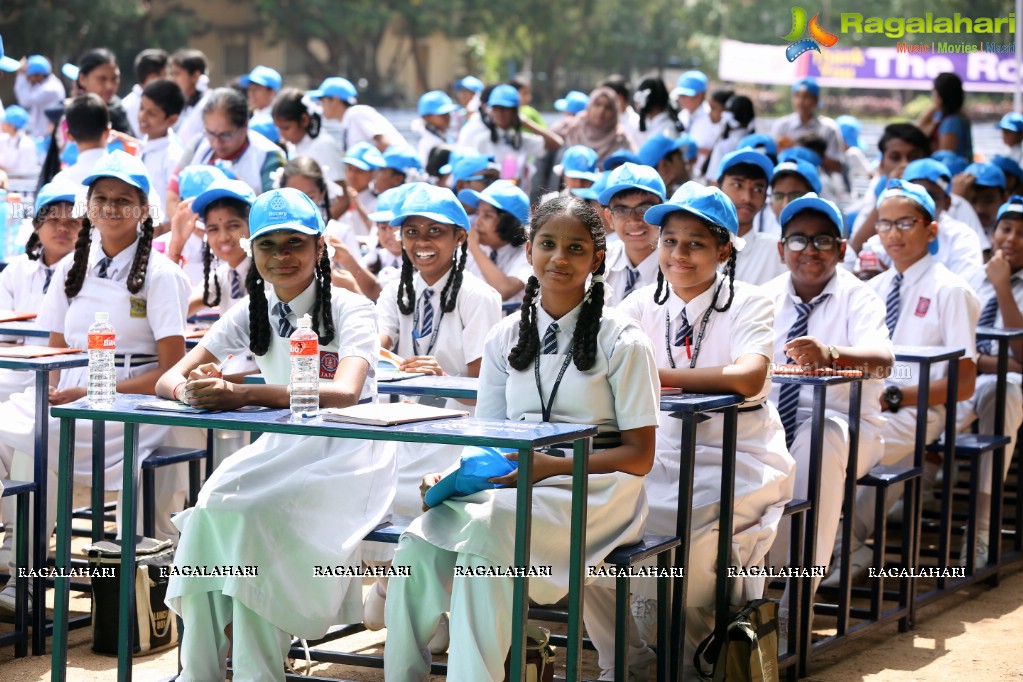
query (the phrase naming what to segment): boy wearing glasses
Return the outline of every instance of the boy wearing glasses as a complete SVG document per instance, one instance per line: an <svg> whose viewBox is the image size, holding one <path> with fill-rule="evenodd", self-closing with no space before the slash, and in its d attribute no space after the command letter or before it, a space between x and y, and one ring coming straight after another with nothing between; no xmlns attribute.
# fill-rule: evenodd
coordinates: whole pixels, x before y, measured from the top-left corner
<svg viewBox="0 0 1023 682"><path fill-rule="evenodd" d="M718 186L735 205L739 227L739 236L745 239L745 248L737 255L735 279L760 286L785 272L785 267L777 256L776 249L777 240L776 236L753 229L756 218L766 204L767 194L773 175L774 164L765 154L751 149L742 149L723 156L719 166Z"/></svg>
<svg viewBox="0 0 1023 682"><path fill-rule="evenodd" d="M773 172L768 195L768 206L758 214L757 231L767 233L779 238L781 237L780 217L783 210L793 201L810 192L821 195L822 184L817 169L810 163L801 159L790 159L775 166Z"/></svg>
<svg viewBox="0 0 1023 682"><path fill-rule="evenodd" d="M810 192L787 203L779 215L783 235L776 248L788 271L763 286L775 309L775 342L773 362L776 366L794 365L810 369L829 367L860 370L870 375L887 375L895 359L886 324L883 299L841 265L846 251L842 215L837 205ZM849 385L833 386L827 393L816 547L812 565L827 565L831 556L839 525L849 447ZM813 394L812 388L774 384L770 398L778 408L790 453L796 462L795 498L807 498ZM880 461L885 449L881 434L885 422L880 409L883 381L877 378L863 384L857 477L862 476ZM781 533L771 551L779 565L787 562L789 535ZM776 179L776 185L787 191L791 178ZM780 164L783 173L794 173Z"/></svg>
<svg viewBox="0 0 1023 682"><path fill-rule="evenodd" d="M599 201L605 208L605 217L620 239L608 244L605 263L605 305L616 306L635 290L657 282L659 267L656 252L660 228L647 223L644 216L647 210L665 201L666 189L663 180L654 168L627 162L610 172L606 186L599 196Z"/></svg>

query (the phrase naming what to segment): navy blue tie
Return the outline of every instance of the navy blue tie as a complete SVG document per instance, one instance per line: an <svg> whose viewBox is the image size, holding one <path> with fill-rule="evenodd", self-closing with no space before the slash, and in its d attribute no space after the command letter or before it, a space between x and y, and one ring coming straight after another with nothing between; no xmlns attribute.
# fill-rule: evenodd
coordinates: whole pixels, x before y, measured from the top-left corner
<svg viewBox="0 0 1023 682"><path fill-rule="evenodd" d="M890 337L894 340L894 333L898 320L900 312L900 289L903 278L903 273L896 273L893 282L892 287L885 301L887 313L886 314L886 325L888 329Z"/></svg>
<svg viewBox="0 0 1023 682"><path fill-rule="evenodd" d="M624 292L624 296L628 296L633 290L639 278L639 270L627 267L626 272L627 278Z"/></svg>
<svg viewBox="0 0 1023 682"><path fill-rule="evenodd" d="M112 258L104 256L104 257L100 259L97 265L97 276L100 278L108 278L108 269L112 262Z"/></svg>
<svg viewBox="0 0 1023 682"><path fill-rule="evenodd" d="M232 269L230 271L230 290L231 296L235 301L243 297L243 292L240 275L236 270Z"/></svg>
<svg viewBox="0 0 1023 682"><path fill-rule="evenodd" d="M778 411L786 434L786 445L791 448L797 428L797 411L801 386L794 384L782 384L779 391ZM808 320L815 307L825 300L831 294L827 294L809 303L800 303L796 304L797 317L786 337L787 342L806 335L808 331ZM793 358L787 357L787 364L795 364Z"/></svg>
<svg viewBox="0 0 1023 682"><path fill-rule="evenodd" d="M288 318L292 311L289 305L283 302L279 302L273 306L272 312L278 316L278 335L283 338L289 338L295 330Z"/></svg>
<svg viewBox="0 0 1023 682"><path fill-rule="evenodd" d="M998 305L997 294L993 294L987 302L980 315L978 322L978 327L993 327L996 320L999 306ZM977 349L980 354L989 355L994 355L994 345L992 340L988 339L986 340L981 340L977 342Z"/></svg>
<svg viewBox="0 0 1023 682"><path fill-rule="evenodd" d="M434 293L432 289L425 289L422 294L421 313L421 320L420 329L418 334L418 338L424 338L433 333L433 324L434 312L431 301L431 298Z"/></svg>
<svg viewBox="0 0 1023 682"><path fill-rule="evenodd" d="M43 289L43 293L47 292L52 280L53 272L54 272L53 268L44 268L45 272L45 279Z"/></svg>
<svg viewBox="0 0 1023 682"><path fill-rule="evenodd" d="M693 330L689 322L684 307L681 312L681 321L674 340L674 347L681 347L688 341L691 346L692 340Z"/></svg>
<svg viewBox="0 0 1023 682"><path fill-rule="evenodd" d="M542 354L557 354L558 349L557 344L557 334L559 330L558 322L553 322L547 329L544 336L542 346Z"/></svg>
<svg viewBox="0 0 1023 682"><path fill-rule="evenodd" d="M497 263L497 251L493 249L490 253L489 257L491 261L495 264Z"/></svg>

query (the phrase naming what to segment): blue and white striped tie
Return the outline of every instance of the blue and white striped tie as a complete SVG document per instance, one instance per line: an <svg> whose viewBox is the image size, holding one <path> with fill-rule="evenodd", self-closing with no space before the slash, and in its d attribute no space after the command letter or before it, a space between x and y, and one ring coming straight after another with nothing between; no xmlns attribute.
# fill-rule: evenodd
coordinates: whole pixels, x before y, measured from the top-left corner
<svg viewBox="0 0 1023 682"><path fill-rule="evenodd" d="M978 322L978 327L992 327L996 320L999 306L998 305L997 295L993 294L987 302L980 315ZM992 340L988 339L978 341L976 345L979 353L986 355L994 355L994 344Z"/></svg>
<svg viewBox="0 0 1023 682"><path fill-rule="evenodd" d="M797 428L797 411L801 386L794 384L782 384L779 389L778 412L785 430L787 447L791 447ZM797 317L786 337L786 342L808 335L808 320L815 307L828 298L831 294L826 294L809 303L800 303L796 304ZM794 364L794 358L789 357L786 364Z"/></svg>
<svg viewBox="0 0 1023 682"><path fill-rule="evenodd" d="M283 338L289 338L295 330L288 318L292 311L287 303L279 302L273 307L272 312L278 316L278 335Z"/></svg>
<svg viewBox="0 0 1023 682"><path fill-rule="evenodd" d="M99 260L97 264L97 276L100 278L108 278L108 269L112 262L112 258L105 256Z"/></svg>
<svg viewBox="0 0 1023 682"><path fill-rule="evenodd" d="M243 298L243 290L239 273L235 269L230 269L230 292L232 299L237 300Z"/></svg>
<svg viewBox="0 0 1023 682"><path fill-rule="evenodd" d="M903 273L896 273L893 281L892 288L888 294L885 303L887 312L886 315L886 325L888 329L890 337L894 338L894 332L899 318L900 310L900 289L903 278Z"/></svg>
<svg viewBox="0 0 1023 682"><path fill-rule="evenodd" d="M547 329L544 336L542 346L542 354L557 354L558 350L557 339L557 334L559 330L558 322L553 322Z"/></svg>
<svg viewBox="0 0 1023 682"><path fill-rule="evenodd" d="M628 296L633 290L639 278L639 270L627 267L626 270L627 279L623 297Z"/></svg>
<svg viewBox="0 0 1023 682"><path fill-rule="evenodd" d="M681 321L674 340L674 347L682 347L684 343L688 340L691 346L692 340L693 330L689 322L684 307L681 312Z"/></svg>
<svg viewBox="0 0 1023 682"><path fill-rule="evenodd" d="M420 329L418 334L418 338L424 338L433 333L433 322L434 312L431 301L431 298L434 293L432 289L425 289L422 294L421 301L421 318Z"/></svg>
<svg viewBox="0 0 1023 682"><path fill-rule="evenodd" d="M43 289L44 294L47 292L52 280L54 269L52 268L44 268L45 272L45 279Z"/></svg>

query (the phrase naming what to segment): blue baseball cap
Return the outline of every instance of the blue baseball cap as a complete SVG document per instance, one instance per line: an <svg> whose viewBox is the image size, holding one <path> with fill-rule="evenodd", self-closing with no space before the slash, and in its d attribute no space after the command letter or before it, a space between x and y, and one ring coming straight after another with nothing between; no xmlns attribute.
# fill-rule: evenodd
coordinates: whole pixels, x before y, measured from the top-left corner
<svg viewBox="0 0 1023 682"><path fill-rule="evenodd" d="M840 115L835 120L841 132L845 144L850 147L860 147L859 135L862 126L858 119L850 115Z"/></svg>
<svg viewBox="0 0 1023 682"><path fill-rule="evenodd" d="M275 91L280 89L282 82L282 78L280 73L274 69L261 65L257 65L250 73L241 77L239 81L243 87L247 87L252 84L263 86Z"/></svg>
<svg viewBox="0 0 1023 682"><path fill-rule="evenodd" d="M1023 179L1023 168L1015 161L1009 157L1001 155L992 156L990 163L995 166L1001 169L1006 176L1012 175L1019 179Z"/></svg>
<svg viewBox="0 0 1023 682"><path fill-rule="evenodd" d="M487 102L488 106L500 106L510 108L519 108L521 100L519 93L515 87L507 84L502 84L494 87L490 93Z"/></svg>
<svg viewBox="0 0 1023 682"><path fill-rule="evenodd" d="M147 170L141 158L129 154L123 151L114 151L108 153L100 159L94 167L91 174L84 179L81 184L86 186L90 186L99 179L108 177L117 179L139 189L145 194L149 194L151 183Z"/></svg>
<svg viewBox="0 0 1023 682"><path fill-rule="evenodd" d="M417 150L410 145L406 144L402 145L393 145L384 151L382 155L384 162L384 167L390 168L399 172L405 174L413 170L418 171L422 170L422 163Z"/></svg>
<svg viewBox="0 0 1023 682"><path fill-rule="evenodd" d="M13 73L17 71L20 67L20 62L17 60L5 55L2 38L0 36L0 70Z"/></svg>
<svg viewBox="0 0 1023 682"><path fill-rule="evenodd" d="M468 446L463 450L458 469L444 477L426 492L424 500L428 507L434 507L451 497L467 496L484 490L497 488L502 486L491 483L490 479L506 475L517 469L517 462L510 461L503 455L515 452L514 450L489 447Z"/></svg>
<svg viewBox="0 0 1023 682"><path fill-rule="evenodd" d="M663 202L666 196L666 188L661 177L653 167L626 162L608 174L607 185L599 195L599 202L606 207L615 195L622 191L636 189L648 192L655 195Z"/></svg>
<svg viewBox="0 0 1023 682"><path fill-rule="evenodd" d="M408 194L395 212L394 218L390 221L392 226L400 227L406 218L413 216L421 216L437 222L454 225L470 231L470 223L466 211L453 192L445 188L438 187L424 183L418 183L415 189Z"/></svg>
<svg viewBox="0 0 1023 682"><path fill-rule="evenodd" d="M1013 195L1008 201L999 208L996 219L996 224L1006 213L1019 213L1023 218L1023 196L1017 195Z"/></svg>
<svg viewBox="0 0 1023 682"><path fill-rule="evenodd" d="M773 175L774 165L768 156L760 152L750 149L732 151L724 156L719 163L718 172L718 180L719 182L730 169L740 164L750 164L758 168L764 172L766 180L770 183Z"/></svg>
<svg viewBox="0 0 1023 682"><path fill-rule="evenodd" d="M598 173L592 186L584 188L574 188L569 190L571 194L580 198L600 202L600 195L607 186L607 182L610 172Z"/></svg>
<svg viewBox="0 0 1023 682"><path fill-rule="evenodd" d="M327 77L320 85L317 89L309 91L306 93L311 99L318 100L324 97L329 97L338 99L352 105L356 104L357 98L357 91L354 85L347 79L340 77Z"/></svg>
<svg viewBox="0 0 1023 682"><path fill-rule="evenodd" d="M179 186L179 197L183 200L191 199L197 197L216 181L221 180L226 180L227 176L221 168L217 166L204 164L188 165L180 171L178 176Z"/></svg>
<svg viewBox="0 0 1023 682"><path fill-rule="evenodd" d="M1023 114L1011 112L1004 115L1000 120L997 126L998 128L1019 133L1023 133Z"/></svg>
<svg viewBox="0 0 1023 682"><path fill-rule="evenodd" d="M400 207L405 197L412 191L417 188L420 183L406 183L396 187L386 190L377 197L376 211L368 214L368 218L373 222L378 223L390 223L393 219L395 215L395 210Z"/></svg>
<svg viewBox="0 0 1023 682"><path fill-rule="evenodd" d="M574 115L583 111L588 107L589 96L585 93L580 91L572 90L567 93L564 97L556 100L554 106L557 111L566 112Z"/></svg>
<svg viewBox="0 0 1023 682"><path fill-rule="evenodd" d="M191 207L193 212L203 216L208 205L217 200L227 198L234 199L252 206L256 199L256 195L248 184L240 180L226 179L214 180L206 189L194 199Z"/></svg>
<svg viewBox="0 0 1023 682"><path fill-rule="evenodd" d="M574 145L564 150L560 164L560 174L565 177L596 181L599 171L597 170L598 156L594 150L584 145ZM558 173L559 168L555 166L555 173Z"/></svg>
<svg viewBox="0 0 1023 682"><path fill-rule="evenodd" d="M606 158L602 164L602 170L606 171L610 171L625 163L642 164L638 155L634 152L626 148L622 148L615 151Z"/></svg>
<svg viewBox="0 0 1023 682"><path fill-rule="evenodd" d="M249 122L248 126L249 130L256 132L275 144L280 141L280 131L274 123L272 118L263 117Z"/></svg>
<svg viewBox="0 0 1023 682"><path fill-rule="evenodd" d="M52 70L51 64L47 58L41 55L33 55L27 58L26 69L27 75L49 75Z"/></svg>
<svg viewBox="0 0 1023 682"><path fill-rule="evenodd" d="M822 189L821 180L816 168L810 164L800 159L781 162L774 167L771 182L772 186L781 176L788 174L797 175L809 185L813 193L819 194Z"/></svg>
<svg viewBox="0 0 1023 682"><path fill-rule="evenodd" d="M313 236L322 234L325 227L320 208L304 193L294 188L285 187L264 192L254 201L249 215L250 241L254 240L260 235L279 230L290 230Z"/></svg>
<svg viewBox="0 0 1023 682"><path fill-rule="evenodd" d="M418 101L417 109L419 117L420 116L449 114L461 108L454 103L448 94L440 90L435 90L423 94Z"/></svg>
<svg viewBox="0 0 1023 682"><path fill-rule="evenodd" d="M815 78L809 76L800 79L795 82L792 87L792 92L807 92L815 97L819 99L820 93L820 86Z"/></svg>
<svg viewBox="0 0 1023 682"><path fill-rule="evenodd" d="M741 250L745 244L745 240L738 236L738 219L734 204L721 190L715 187L708 187L693 181L688 181L681 186L667 202L650 208L643 219L651 225L662 226L665 219L672 213L683 211L718 226L723 227L729 232L731 242L737 250Z"/></svg>
<svg viewBox="0 0 1023 682"><path fill-rule="evenodd" d="M495 169L493 156L480 154L474 152L460 156L453 162L441 167L439 171L442 175L451 174L454 181L475 181L484 179L482 172L488 169Z"/></svg>
<svg viewBox="0 0 1023 682"><path fill-rule="evenodd" d="M929 217L933 220L936 213L935 203L924 187L918 184L899 179L891 179L878 199L877 208L888 198L903 197L911 200L923 208Z"/></svg>
<svg viewBox="0 0 1023 682"><path fill-rule="evenodd" d="M72 81L77 81L80 71L79 67L77 65L70 63L64 63L61 68L61 73L67 78Z"/></svg>
<svg viewBox="0 0 1023 682"><path fill-rule="evenodd" d="M761 133L754 133L744 136L739 142L736 149L740 150L745 149L753 149L761 152L771 157L777 157L777 142L769 135Z"/></svg>
<svg viewBox="0 0 1023 682"><path fill-rule="evenodd" d="M656 168L657 164L665 157L669 154L682 148L689 141L689 137L683 138L671 138L659 133L650 136L640 148L638 152L638 156L642 164L648 166Z"/></svg>
<svg viewBox="0 0 1023 682"><path fill-rule="evenodd" d="M380 151L373 145L367 142L359 142L348 149L346 156L341 160L345 163L366 171L385 167L386 163Z"/></svg>
<svg viewBox="0 0 1023 682"><path fill-rule="evenodd" d="M506 180L497 180L481 192L470 189L461 190L457 196L462 203L469 206L476 207L483 201L500 210L510 213L522 224L528 224L530 208L528 195L516 185Z"/></svg>
<svg viewBox="0 0 1023 682"><path fill-rule="evenodd" d="M1002 169L997 166L990 163L972 163L963 171L974 176L976 186L999 187L1006 190L1006 178Z"/></svg>
<svg viewBox="0 0 1023 682"><path fill-rule="evenodd" d="M827 216L838 231L839 236L844 238L845 233L843 216L836 203L818 196L815 192L810 192L792 201L783 209L779 219L783 233L788 222L797 215L802 212L810 210L818 211Z"/></svg>
<svg viewBox="0 0 1023 682"><path fill-rule="evenodd" d="M19 105L9 105L4 111L4 122L12 126L17 130L22 129L28 123L29 117L28 111Z"/></svg>
<svg viewBox="0 0 1023 682"><path fill-rule="evenodd" d="M470 75L456 81L454 85L456 90L463 89L478 93L482 92L484 88L484 83L479 78Z"/></svg>
<svg viewBox="0 0 1023 682"><path fill-rule="evenodd" d="M675 91L679 94L686 96L694 96L706 92L707 86L707 77L703 72L695 70L684 72L678 79Z"/></svg>
<svg viewBox="0 0 1023 682"><path fill-rule="evenodd" d="M962 173L970 163L965 158L958 155L954 152L950 150L937 150L930 157L945 165L953 176Z"/></svg>
<svg viewBox="0 0 1023 682"><path fill-rule="evenodd" d="M80 184L67 181L60 181L48 183L42 187L36 196L34 211L35 215L39 215L46 207L52 204L60 202L64 202L75 204L79 197L82 188Z"/></svg>
<svg viewBox="0 0 1023 682"><path fill-rule="evenodd" d="M687 133L682 133L678 138L681 142L679 148L686 160L690 162L694 161L698 154L698 146L695 140Z"/></svg>
<svg viewBox="0 0 1023 682"><path fill-rule="evenodd" d="M816 167L822 166L822 160L820 156L809 148L798 146L785 149L778 154L778 161L784 161L798 159L804 160Z"/></svg>
<svg viewBox="0 0 1023 682"><path fill-rule="evenodd" d="M915 182L919 180L924 180L932 182L942 189L946 195L950 192L952 174L944 164L932 158L923 158L911 162L907 165L902 174L902 179L907 182Z"/></svg>

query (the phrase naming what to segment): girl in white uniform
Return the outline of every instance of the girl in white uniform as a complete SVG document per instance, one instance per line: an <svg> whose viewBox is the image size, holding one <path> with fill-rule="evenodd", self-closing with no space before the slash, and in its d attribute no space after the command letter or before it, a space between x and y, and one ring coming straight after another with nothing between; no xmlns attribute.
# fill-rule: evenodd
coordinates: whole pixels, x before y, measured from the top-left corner
<svg viewBox="0 0 1023 682"><path fill-rule="evenodd" d="M233 643L234 679L250 681L284 680L284 662L292 634L302 638L318 638L333 624L359 620L362 582L351 578L313 578L315 566L359 566L361 538L382 521L393 496L393 456L369 442L266 433L253 443L227 458L205 483L195 507L174 518L182 533L174 566L257 566L259 575L171 579L166 602L186 621L181 649L182 681L223 680L227 649ZM231 409L253 404L285 409L289 404L289 335L300 317L309 313L320 339L320 380L323 407L347 406L375 398L374 365L379 346L371 303L345 290L331 290L329 262L322 238L323 223L317 206L298 190L287 188L268 192L256 200L249 217L254 262L247 281L249 306L234 306L213 327L200 344L160 380L157 393L203 409ZM265 386L225 382L218 366L229 354L252 352L266 379ZM227 623L233 623L232 642L224 634Z"/></svg>
<svg viewBox="0 0 1023 682"><path fill-rule="evenodd" d="M504 302L521 302L525 283L532 274L532 269L526 258L525 246L526 238L525 226L529 221L529 197L512 182L498 180L480 192L470 189L460 191L457 196L463 204L476 209L476 219L468 240L468 247L472 258L468 265L471 272L482 278L500 294Z"/></svg>
<svg viewBox="0 0 1023 682"><path fill-rule="evenodd" d="M332 180L343 180L345 176L340 146L331 135L322 129L322 116L314 109L311 100L308 100L303 92L295 88L286 88L279 93L274 102L272 112L273 120L287 146L289 160L301 156L311 157L319 164L325 176Z"/></svg>
<svg viewBox="0 0 1023 682"><path fill-rule="evenodd" d="M736 438L736 465L731 566L761 566L775 537L784 506L792 497L794 463L786 450L783 430L777 412L766 399L771 387L767 375L774 341L772 302L755 287L735 280L736 249L742 247L735 208L724 192L688 181L667 202L647 211L645 221L660 227L658 283L635 292L619 306L624 313L636 319L654 341L661 384L696 393L739 393L747 398L738 415ZM695 462L689 564L685 666L691 666L693 649L711 630L717 569L717 553L724 416L717 414L698 426ZM690 501L678 499L681 432L681 420L664 418L658 426L655 465L646 479L646 492L652 506L647 530L657 534L674 535L679 505ZM763 580L746 578L731 585L733 604L762 596ZM654 589L640 581L636 591ZM717 271L726 262L723 274Z"/></svg>
<svg viewBox="0 0 1023 682"><path fill-rule="evenodd" d="M535 272L527 284L521 316L505 318L487 337L476 416L497 419L596 424L600 433L590 464L588 506L603 513L587 515L586 565L599 566L609 550L641 539L647 511L642 479L652 465L657 404L657 378L650 342L631 320L603 306L603 226L599 215L579 198L561 196L541 205L533 215L527 249ZM444 611L451 610L451 647L448 659L449 680L502 680L511 636L512 578L452 577L454 566L484 568L513 564L516 490L500 487L444 502L414 520L400 540L394 565L409 566L410 576L391 579L387 607L388 640L385 649L385 679L391 682L425 680L430 670L426 645ZM531 564L553 566L552 577L529 579L530 597L539 603L553 603L567 594L572 458L535 453ZM590 587L586 595L583 619L597 647L604 680L613 672L613 631L606 626L613 611L613 590ZM517 471L491 481L500 485L515 483ZM595 276L588 290L585 283L592 272Z"/></svg>

